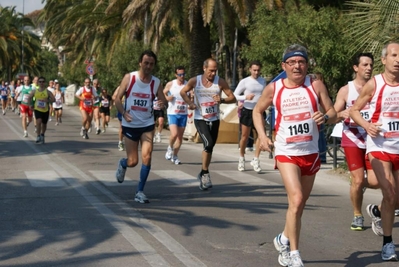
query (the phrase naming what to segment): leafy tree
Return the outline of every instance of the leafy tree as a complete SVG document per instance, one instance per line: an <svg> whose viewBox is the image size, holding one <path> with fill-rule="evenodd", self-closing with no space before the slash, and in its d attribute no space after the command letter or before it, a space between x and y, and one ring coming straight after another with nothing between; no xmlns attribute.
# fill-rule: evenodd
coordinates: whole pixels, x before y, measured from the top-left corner
<svg viewBox="0 0 399 267"><path fill-rule="evenodd" d="M58 60L57 56L53 52L46 50L41 50L39 54L38 55L38 59L37 64L39 72L40 70L40 75L46 77L47 80L54 79L58 79Z"/></svg>
<svg viewBox="0 0 399 267"><path fill-rule="evenodd" d="M23 66L23 69L32 75L37 74L39 71L37 67L37 53L41 50L39 37L30 31L22 30L26 26L31 26L33 25L31 20L23 16L23 14L15 12L15 7L6 7L4 8L0 7L0 65L3 66L0 74L3 78L12 79L20 70L20 66ZM21 62L23 57L23 62Z"/></svg>
<svg viewBox="0 0 399 267"><path fill-rule="evenodd" d="M354 54L360 50L361 51L372 52L377 59L379 57L383 46L390 41L398 41L399 37L399 0L381 0L377 1L374 0L370 1L349 1L347 5L350 8L346 14L346 16L350 22L347 28L346 33L350 36L352 41L349 47L351 54ZM375 71L382 71L382 65L380 61L376 59L375 64Z"/></svg>
<svg viewBox="0 0 399 267"><path fill-rule="evenodd" d="M250 46L245 46L242 51L242 56L249 60L260 60L263 64L263 74L274 76L280 72L281 68L281 60L284 49L290 44L297 43L304 45L308 49L311 60L311 66L310 71L315 72L321 72L324 76L326 83L330 90L330 95L335 96L337 89L347 82L350 78L351 71L349 55L347 48L350 39L342 34L342 30L346 25L343 17L337 9L333 8L322 8L318 11L308 5L302 5L297 11L296 9L280 11L276 10L269 11L263 2L255 12L249 31Z"/></svg>

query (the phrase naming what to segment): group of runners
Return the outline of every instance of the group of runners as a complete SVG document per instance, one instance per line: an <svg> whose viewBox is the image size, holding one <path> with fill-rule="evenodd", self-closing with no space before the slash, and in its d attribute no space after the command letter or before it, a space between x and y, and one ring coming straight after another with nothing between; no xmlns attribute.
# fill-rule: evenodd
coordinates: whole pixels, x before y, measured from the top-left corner
<svg viewBox="0 0 399 267"><path fill-rule="evenodd" d="M23 137L28 137L28 127L31 122L34 121L35 133L37 134L36 143L44 143L45 141L44 137L47 127L47 122L52 120L53 116L56 121L55 126L62 122L62 105L64 101L64 95L57 80L46 82L45 78L36 76L31 81L29 76L25 76L21 82L21 80L11 81L8 85L8 82L2 82L1 93L2 107L3 115L6 115L7 109L10 109L22 118Z"/></svg>
<svg viewBox="0 0 399 267"><path fill-rule="evenodd" d="M254 157L250 162L255 171L261 173L259 156L262 151L273 151L275 156L275 168L279 170L287 193L288 207L283 231L274 238L273 243L279 253L278 261L281 266L304 266L299 250L299 241L302 214L313 187L315 177L320 168L320 161L318 144L320 127L324 124L343 122L342 142L351 176L350 197L354 213L350 229L355 230L364 230L364 218L362 211L364 188L380 188L382 192L381 204L368 204L366 211L371 219L373 232L383 237L381 257L384 261L397 260L392 234L395 211L399 204L399 110L399 43L389 43L382 50L381 58L385 72L372 77L374 58L371 53L361 53L356 56L353 63L355 78L340 89L334 105L331 100L326 87L322 80L308 74L308 57L306 48L297 44L287 47L283 54L281 65L287 77L267 84L260 74L262 65L257 60L249 63L250 76L242 80L233 94L225 80L217 75L218 63L212 57L204 61L202 74L186 80L185 67L177 66L174 70L175 78L163 87L161 81L152 74L158 59L154 52L147 50L141 54L138 61L139 69L125 75L112 97L100 85L98 80L85 79L84 84L74 95L80 99L80 110L82 117L81 135L87 140L94 120L97 135L105 131L110 118L110 108L115 105L120 123L118 149L126 151L126 156L119 160L115 177L120 184L124 181L126 170L138 165L141 151L141 166L138 185L133 199L140 203L149 203L144 188L151 169L153 142L160 142L164 116L162 110L166 108L170 134L164 158L177 165L181 163L178 154L182 144L189 111L193 111L195 127L202 141L201 168L197 176L200 190L207 190L213 187L209 170L213 151L218 137L220 120L220 105L243 101L240 120L241 132L238 171L245 171L246 143L252 129L256 129L257 137ZM25 138L34 113L38 143L43 143L47 122L54 110L57 124L61 122L63 96L56 82L50 82L47 88L45 77L35 77L32 83L26 75L22 85L15 88L14 96L19 107ZM271 105L275 108L275 134L272 138L265 133L265 112Z"/></svg>
<svg viewBox="0 0 399 267"><path fill-rule="evenodd" d="M139 162L139 144L141 144L141 167L139 181L134 200L140 203L150 203L143 191L151 168L153 143L157 141L160 130L155 130L155 105L159 111L166 107L170 131L170 135L165 158L176 164L181 164L178 155L189 110L193 110L196 129L203 142L202 167L197 177L200 190L207 190L213 187L209 170L213 150L218 136L220 104L244 101L240 121L242 129L241 133L238 171L245 171L245 148L248 137L253 128L257 131L255 154L251 164L256 172L261 172L259 157L261 151L273 151L275 155L275 168L279 170L287 193L288 205L284 230L276 236L273 242L279 253L278 261L281 266L304 266L299 250L299 241L302 214L313 187L316 174L320 169L319 144L319 130L322 125L343 122L342 141L352 179L350 194L354 215L350 230L364 230L364 219L362 212L363 188L380 188L382 192L381 204L369 204L366 210L371 219L373 233L383 236L381 256L384 261L397 260L392 234L395 211L399 203L399 129L398 125L399 101L395 95L399 93L399 43L388 43L382 51L381 58L384 68L384 73L371 77L375 58L369 53L358 54L353 63L355 79L340 89L333 105L323 80L308 74L308 57L306 48L297 44L289 46L284 51L281 66L288 76L268 84L260 77L261 65L257 60L249 64L250 77L242 80L233 94L225 80L217 75L217 62L211 58L205 60L203 67L204 73L188 80L184 79L186 70L180 66L175 68L175 78L163 87L159 79L151 74L158 60L152 51L144 51L139 58L139 70L126 74L114 95L115 105L121 117L121 136L125 136L126 157L119 160L116 175L117 182L122 183L127 169L137 166ZM265 133L265 111L271 106L275 108L275 134L272 139Z"/></svg>
<svg viewBox="0 0 399 267"><path fill-rule="evenodd" d="M94 79L92 82L88 77L84 81L84 85L76 91L75 96L80 100L79 105L80 112L82 117L82 125L80 131L80 135L85 139L89 139L88 133L92 132L92 122L94 118L95 132L96 134L105 133L110 121L110 111L112 107L113 103L112 97L108 93L108 92L105 88L101 88L98 79Z"/></svg>

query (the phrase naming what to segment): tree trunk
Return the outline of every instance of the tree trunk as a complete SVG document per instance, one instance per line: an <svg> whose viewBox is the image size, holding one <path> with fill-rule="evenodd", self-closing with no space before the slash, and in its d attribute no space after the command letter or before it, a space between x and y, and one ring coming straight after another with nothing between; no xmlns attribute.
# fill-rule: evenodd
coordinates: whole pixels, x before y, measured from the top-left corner
<svg viewBox="0 0 399 267"><path fill-rule="evenodd" d="M191 54L190 63L190 78L203 73L203 63L207 58L211 57L211 51L210 30L210 26L208 25L204 27L204 23L202 18L201 11L199 6L197 6L194 11L193 20L193 24L191 32L190 49Z"/></svg>

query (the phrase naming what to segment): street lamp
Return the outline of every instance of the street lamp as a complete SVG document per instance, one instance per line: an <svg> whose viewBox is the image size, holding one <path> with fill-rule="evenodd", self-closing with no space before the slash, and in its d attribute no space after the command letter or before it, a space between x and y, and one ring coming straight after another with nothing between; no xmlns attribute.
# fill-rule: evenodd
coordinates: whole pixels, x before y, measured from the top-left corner
<svg viewBox="0 0 399 267"><path fill-rule="evenodd" d="M24 23L23 25L24 19L24 8L25 0L23 0L23 4L22 9L23 13L22 24L22 40L21 57L21 70L23 74L24 72L24 62L23 64L24 60Z"/></svg>

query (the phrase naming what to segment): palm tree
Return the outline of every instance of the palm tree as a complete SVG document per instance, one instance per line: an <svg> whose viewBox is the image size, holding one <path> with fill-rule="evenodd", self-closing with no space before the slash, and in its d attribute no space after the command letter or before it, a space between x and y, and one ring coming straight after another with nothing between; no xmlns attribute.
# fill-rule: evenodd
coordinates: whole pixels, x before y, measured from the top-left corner
<svg viewBox="0 0 399 267"><path fill-rule="evenodd" d="M222 13L226 11L229 14L237 14L240 25L245 25L248 21L251 11L255 8L256 1L243 1L237 0L233 1L223 0L189 0L185 1L173 0L159 0L137 1L131 1L127 7L123 14L124 21L132 23L132 27L141 25L143 29L143 21L150 19L152 28L144 28L144 31L149 34L153 33L153 39L155 44L159 43L159 37L161 37L166 25L181 25L187 22L188 26L187 35L190 45L191 58L190 59L190 71L191 77L202 72L203 61L211 56L212 45L211 42L211 23L213 19L220 30L224 24L225 17ZM110 0L110 5L117 3L120 0ZM229 16L228 18L232 23L237 24Z"/></svg>
<svg viewBox="0 0 399 267"><path fill-rule="evenodd" d="M24 16L20 13L15 12L15 7L7 7L3 8L0 8L0 64L6 67L3 75L10 79L19 71L19 66L23 66L24 70L26 66L30 71L36 71L37 69L35 64L34 64L37 59L37 55L40 50L40 41L38 37L31 32L22 29L26 26L33 26L32 21ZM22 63L22 53L24 53L24 59ZM21 49L23 44L23 50Z"/></svg>
<svg viewBox="0 0 399 267"><path fill-rule="evenodd" d="M349 26L347 32L352 38L353 42L350 48L353 54L359 51L367 51L379 56L383 46L390 41L397 40L399 36L399 0L381 0L368 2L358 1L350 1L347 4L350 9L347 13L347 17L351 22L350 28ZM376 69L382 68L380 62L376 60Z"/></svg>

